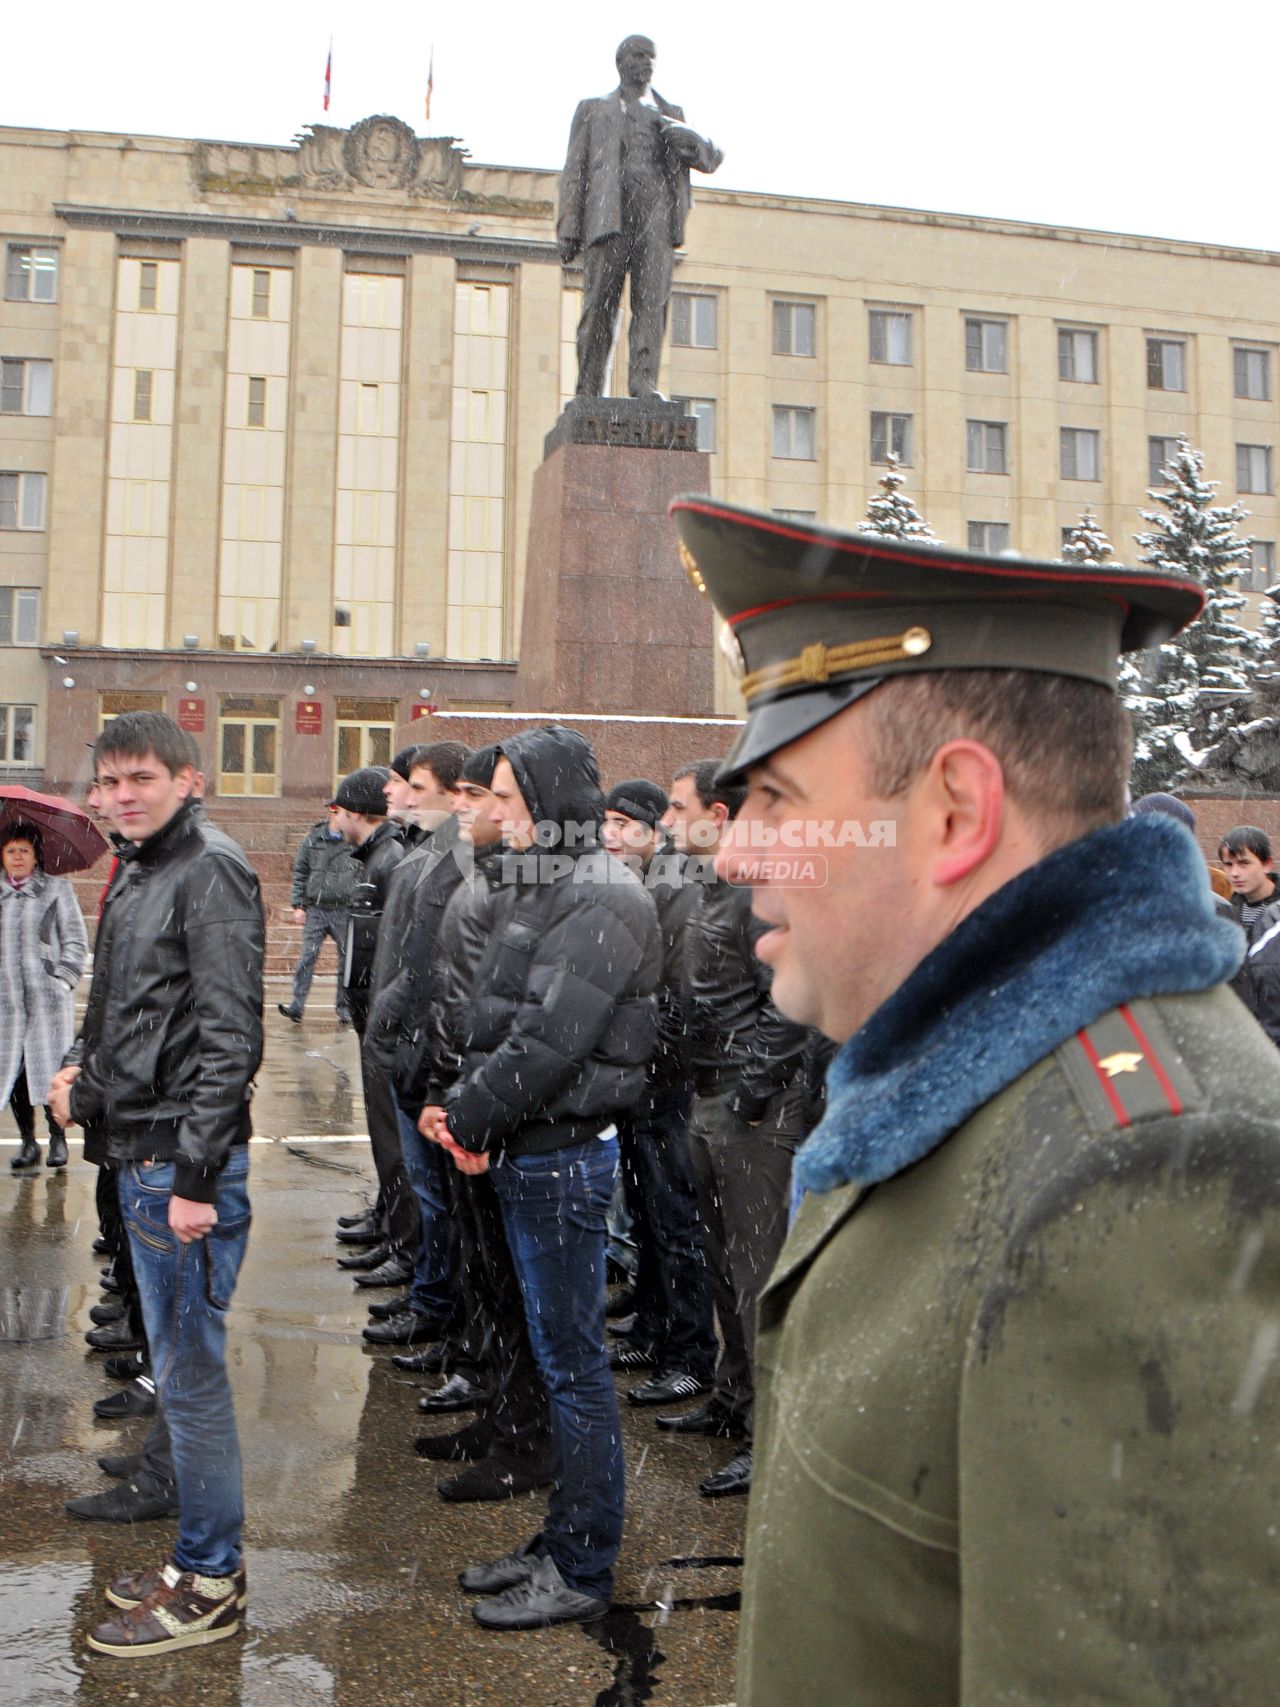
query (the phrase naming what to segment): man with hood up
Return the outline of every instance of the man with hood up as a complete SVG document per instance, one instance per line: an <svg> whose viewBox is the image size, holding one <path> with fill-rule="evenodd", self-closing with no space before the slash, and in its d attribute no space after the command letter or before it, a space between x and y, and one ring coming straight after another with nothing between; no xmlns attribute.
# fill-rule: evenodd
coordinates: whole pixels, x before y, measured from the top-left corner
<svg viewBox="0 0 1280 1707"><path fill-rule="evenodd" d="M662 953L655 905L633 873L599 846L596 831L605 808L594 753L579 733L545 726L504 741L492 781L492 816L502 824L514 897L477 968L462 1077L424 1124L463 1172L490 1172L521 1291L530 1341L549 1398L555 1480L541 1534L502 1559L462 1572L462 1587L485 1595L472 1612L488 1628L517 1629L598 1618L608 1610L623 1518L624 1473L619 1421L604 1339L605 1220L617 1165L617 1116L640 1095L655 1042Z"/></svg>

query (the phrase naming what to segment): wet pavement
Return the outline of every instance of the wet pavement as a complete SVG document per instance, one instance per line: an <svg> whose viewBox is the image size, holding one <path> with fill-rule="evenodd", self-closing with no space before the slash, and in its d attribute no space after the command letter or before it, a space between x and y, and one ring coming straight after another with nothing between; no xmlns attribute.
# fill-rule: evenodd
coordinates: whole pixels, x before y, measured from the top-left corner
<svg viewBox="0 0 1280 1707"><path fill-rule="evenodd" d="M496 1505L447 1506L434 1491L440 1469L412 1455L416 1434L439 1426L419 1416L415 1398L429 1381L395 1371L386 1352L362 1347L365 1299L335 1266L334 1217L372 1199L374 1180L359 1102L355 1039L336 1030L321 987L301 1029L270 1010L268 1056L260 1082L250 1174L256 1220L231 1319L230 1356L246 1469L248 1629L228 1642L170 1657L127 1662L89 1653L84 1635L104 1614L103 1587L115 1575L160 1561L174 1532L167 1520L125 1527L77 1522L63 1514L63 1500L108 1486L94 1455L137 1448L148 1425L96 1422L90 1403L115 1387L81 1339L96 1299L94 1177L73 1141L67 1174L10 1178L12 1116L0 1114L0 1524L0 1704L189 1703L210 1707L436 1707L560 1707L658 1702L705 1707L732 1701L744 1502L700 1499L695 1482L732 1456L732 1443L664 1437L620 1396L628 1467L628 1514L614 1609L601 1625L502 1635L476 1628L455 1577L463 1565L498 1556L537 1531L544 1494Z"/></svg>

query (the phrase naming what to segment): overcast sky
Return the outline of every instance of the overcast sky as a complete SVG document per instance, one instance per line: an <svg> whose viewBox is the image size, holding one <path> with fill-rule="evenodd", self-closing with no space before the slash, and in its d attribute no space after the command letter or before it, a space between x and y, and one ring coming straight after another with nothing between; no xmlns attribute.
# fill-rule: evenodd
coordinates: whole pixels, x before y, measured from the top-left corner
<svg viewBox="0 0 1280 1707"><path fill-rule="evenodd" d="M347 126L377 111L399 115L423 134L456 134L478 162L559 167L575 100L614 86L613 49L627 32L650 33L659 48L655 86L726 152L717 181L732 188L950 211L1280 250L1280 206L1272 104L1280 31L1277 0L1232 0L1213 6L1181 0L1081 0L1055 9L995 0L866 6L665 0L615 6L576 0L474 0L439 8L397 0L216 0L198 7L175 0L52 0L26 5L10 0L4 23L4 124L284 144L310 121ZM333 34L333 101L322 113L323 72ZM433 44L434 96L429 125L422 108Z"/></svg>

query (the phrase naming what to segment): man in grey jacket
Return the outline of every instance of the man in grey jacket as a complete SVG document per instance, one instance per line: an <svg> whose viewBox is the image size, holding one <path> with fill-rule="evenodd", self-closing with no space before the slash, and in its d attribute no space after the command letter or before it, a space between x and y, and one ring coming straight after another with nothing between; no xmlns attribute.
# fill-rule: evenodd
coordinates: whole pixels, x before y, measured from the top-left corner
<svg viewBox="0 0 1280 1707"><path fill-rule="evenodd" d="M346 841L335 822L338 806L329 804L327 820L314 824L300 843L293 864L290 902L292 922L304 928L290 1002L277 1004L279 1012L297 1024L301 1021L317 960L326 937L331 938L341 955L347 924L347 906L359 875ZM336 986L336 1015L343 1027L352 1024L346 990L339 974Z"/></svg>

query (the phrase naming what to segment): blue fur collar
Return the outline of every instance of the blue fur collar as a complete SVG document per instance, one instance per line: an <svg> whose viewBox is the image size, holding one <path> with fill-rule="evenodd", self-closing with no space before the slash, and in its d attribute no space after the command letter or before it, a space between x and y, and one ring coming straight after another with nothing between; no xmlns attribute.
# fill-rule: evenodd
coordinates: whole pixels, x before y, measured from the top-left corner
<svg viewBox="0 0 1280 1707"><path fill-rule="evenodd" d="M970 914L838 1052L828 1073L826 1114L797 1155L796 1184L818 1193L849 1183L885 1181L928 1155L982 1106L1067 1039L1121 1003L1143 997L1208 989L1230 978L1243 957L1240 929L1217 917L1202 858L1189 831L1172 821L1148 814L1113 825L1066 845L1011 881Z"/></svg>

